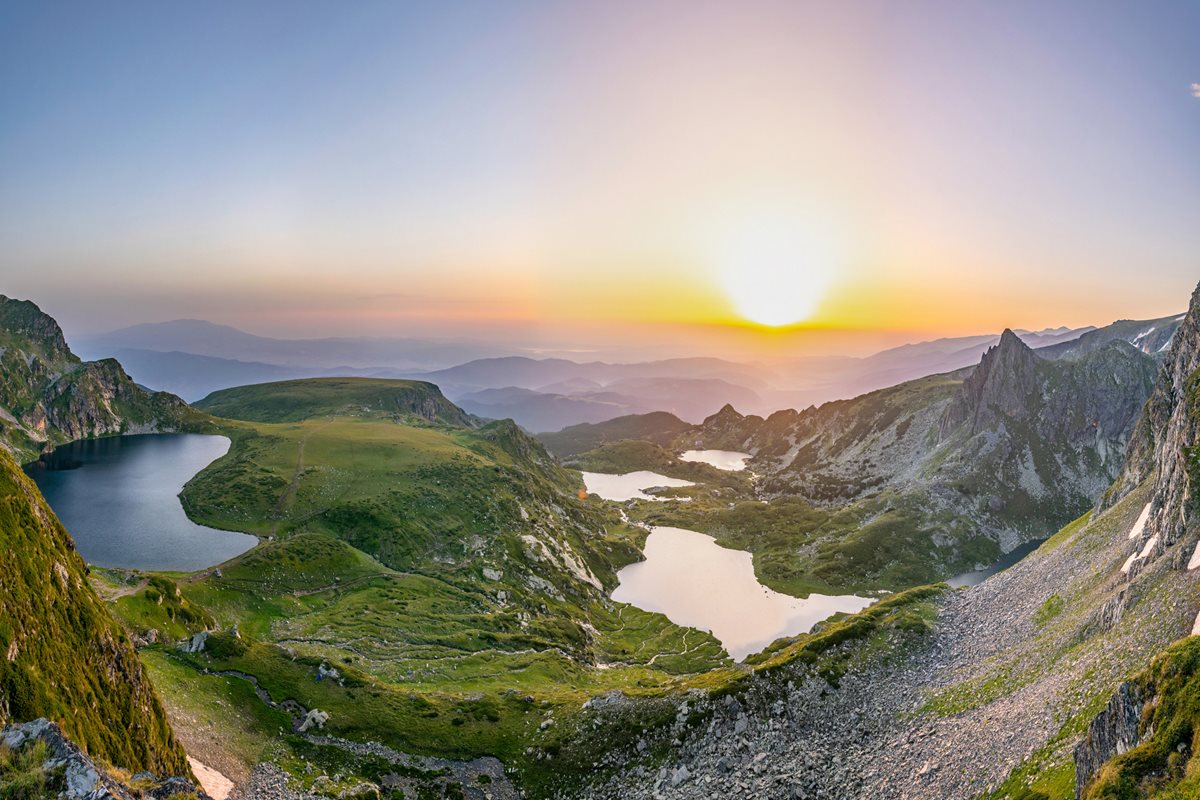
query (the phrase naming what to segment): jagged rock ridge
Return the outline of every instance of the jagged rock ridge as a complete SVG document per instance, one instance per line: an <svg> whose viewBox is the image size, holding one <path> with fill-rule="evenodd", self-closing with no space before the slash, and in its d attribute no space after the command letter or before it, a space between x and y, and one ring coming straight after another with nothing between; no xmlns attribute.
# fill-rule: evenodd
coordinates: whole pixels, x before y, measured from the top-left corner
<svg viewBox="0 0 1200 800"><path fill-rule="evenodd" d="M125 433L168 431L198 424L200 417L178 398L165 392L149 392L136 385L114 359L84 363L70 351L59 325L32 302L16 300L0 295L0 446L22 459L33 457L46 448L77 439Z"/></svg>

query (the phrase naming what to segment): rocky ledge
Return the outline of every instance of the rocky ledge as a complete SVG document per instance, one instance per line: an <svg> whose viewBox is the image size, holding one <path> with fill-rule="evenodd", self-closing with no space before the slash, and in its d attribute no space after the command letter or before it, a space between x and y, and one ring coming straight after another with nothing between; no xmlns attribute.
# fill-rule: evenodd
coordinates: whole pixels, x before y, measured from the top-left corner
<svg viewBox="0 0 1200 800"><path fill-rule="evenodd" d="M157 800L193 800L212 800L209 796L200 790L188 778L176 777L161 779L147 772L137 773L125 783L101 767L67 737L56 723L42 718L30 722L6 726L0 733L0 742L14 757L39 743L44 746L45 760L39 765L34 765L44 776L47 790L61 800ZM0 770L0 795L9 777Z"/></svg>

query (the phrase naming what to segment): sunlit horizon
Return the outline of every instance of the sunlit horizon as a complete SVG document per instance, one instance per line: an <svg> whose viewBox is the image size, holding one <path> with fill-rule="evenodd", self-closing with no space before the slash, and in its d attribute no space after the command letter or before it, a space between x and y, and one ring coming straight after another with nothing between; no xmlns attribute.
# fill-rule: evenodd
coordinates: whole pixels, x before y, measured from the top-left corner
<svg viewBox="0 0 1200 800"><path fill-rule="evenodd" d="M37 301L76 335L178 318L199 318L274 337L415 336L480 339L551 350L621 348L669 353L868 352L905 341L1160 317L1175 313L1195 278L1200 239L1200 163L1194 156L1200 110L1192 85L1200 76L1190 35L1200 24L1194 4L1167 4L1154 16L1119 6L1065 3L1050 8L934 2L921 15L891 3L817 4L757 2L748 6L655 4L478 7L312 4L6 8L0 12L0 262L1 292Z"/></svg>

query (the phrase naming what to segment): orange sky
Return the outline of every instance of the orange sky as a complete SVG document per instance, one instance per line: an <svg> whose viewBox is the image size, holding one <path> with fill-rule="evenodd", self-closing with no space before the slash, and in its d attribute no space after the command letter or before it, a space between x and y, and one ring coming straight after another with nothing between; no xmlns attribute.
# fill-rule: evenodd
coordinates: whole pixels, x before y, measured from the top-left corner
<svg viewBox="0 0 1200 800"><path fill-rule="evenodd" d="M543 343L547 348L655 345L660 349L861 349L896 340L1162 316L1181 310L1200 271L1200 103L1189 87L1200 78L1194 43L1196 5L1165 6L1156 14L1119 6L929 2L919 13L894 2L617 3L496 5L470 15L421 4L314 4L295 10L285 37L270 5L89 10L86 20L49 7L10 14L0 31L0 111L0 292L35 299L79 333L179 317L199 317L279 336L428 335ZM776 335L753 328L752 322L800 322L804 335Z"/></svg>

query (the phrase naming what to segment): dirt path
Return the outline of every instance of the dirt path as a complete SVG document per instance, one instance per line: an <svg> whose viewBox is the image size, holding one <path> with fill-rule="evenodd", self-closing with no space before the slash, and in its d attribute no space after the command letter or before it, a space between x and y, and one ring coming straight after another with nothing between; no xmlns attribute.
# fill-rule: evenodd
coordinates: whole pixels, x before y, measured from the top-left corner
<svg viewBox="0 0 1200 800"><path fill-rule="evenodd" d="M298 447L296 467L289 485L281 495L272 511L273 524L271 530L272 537L277 536L279 526L282 520L282 514L287 503L294 495L298 487L299 481L305 469L304 455L306 446L310 438L320 430L332 424L337 419L331 416L325 424L312 429L301 439Z"/></svg>
<svg viewBox="0 0 1200 800"><path fill-rule="evenodd" d="M114 587L110 582L93 577L90 582L101 599L108 603L114 602L121 598L135 594L148 586L148 579L142 579L135 584Z"/></svg>

